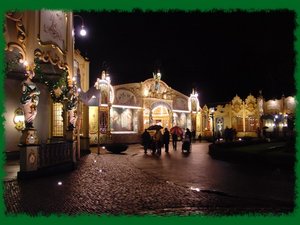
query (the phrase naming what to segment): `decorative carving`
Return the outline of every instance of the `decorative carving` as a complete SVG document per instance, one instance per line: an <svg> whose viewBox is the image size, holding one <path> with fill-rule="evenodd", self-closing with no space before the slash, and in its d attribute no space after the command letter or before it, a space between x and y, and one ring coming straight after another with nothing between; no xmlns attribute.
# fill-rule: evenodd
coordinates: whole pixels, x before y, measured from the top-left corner
<svg viewBox="0 0 300 225"><path fill-rule="evenodd" d="M118 89L116 92L116 104L127 105L136 105L137 101L136 97L133 93L133 92L130 91L122 88L123 89Z"/></svg>
<svg viewBox="0 0 300 225"><path fill-rule="evenodd" d="M6 18L14 22L15 22L16 32L17 36L17 40L19 41L23 48L25 47L26 35L25 28L23 24L22 17L23 19L23 13L19 12L10 12L6 13Z"/></svg>
<svg viewBox="0 0 300 225"><path fill-rule="evenodd" d="M238 96L237 95L233 98L232 103L232 110L236 112L237 114L242 108L242 99Z"/></svg>
<svg viewBox="0 0 300 225"><path fill-rule="evenodd" d="M245 102L246 104L246 109L251 112L252 112L256 109L257 105L256 102L256 98L254 96L250 95L246 98Z"/></svg>
<svg viewBox="0 0 300 225"><path fill-rule="evenodd" d="M23 104L25 119L25 123L26 129L30 129L33 128L33 121L35 118L37 114L37 106L39 102L39 98L40 92L38 88L35 83L31 82L35 74L32 68L29 69L27 69L26 74L27 79L26 80L22 82L22 94L20 102Z"/></svg>
<svg viewBox="0 0 300 225"><path fill-rule="evenodd" d="M282 103L281 100L268 100L270 101L266 101L265 104L266 108L265 106L266 112L264 113L269 114L275 114L280 112L281 111L281 107Z"/></svg>
<svg viewBox="0 0 300 225"><path fill-rule="evenodd" d="M43 45L49 45L60 50L62 54L65 54L66 49L67 31L67 26L66 13L62 11L56 10L42 10L40 13L40 44Z"/></svg>
<svg viewBox="0 0 300 225"><path fill-rule="evenodd" d="M224 113L225 110L223 106L221 105L217 105L216 110L216 112L223 113Z"/></svg>
<svg viewBox="0 0 300 225"><path fill-rule="evenodd" d="M290 96L286 98L285 99L284 101L286 113L291 114L291 113L295 113L296 103L295 99L293 99L295 98Z"/></svg>
<svg viewBox="0 0 300 225"><path fill-rule="evenodd" d="M142 90L146 91L148 94L144 97L157 98L163 98L164 94L165 94L167 94L169 90L170 89L166 83L158 79L154 79L152 78L147 80L143 82L142 83ZM157 88L158 83L156 82L159 82L159 88ZM167 99L167 96L165 95L166 97Z"/></svg>
<svg viewBox="0 0 300 225"><path fill-rule="evenodd" d="M57 65L60 69L62 69L66 70L67 68L67 63L66 63L62 60L61 59L57 54L52 52L49 50L45 52L39 49L36 49L34 52L34 56L39 59L43 61L44 62L49 62L53 65Z"/></svg>
<svg viewBox="0 0 300 225"><path fill-rule="evenodd" d="M173 102L173 107L174 109L183 110L188 110L188 100L181 97L176 97Z"/></svg>
<svg viewBox="0 0 300 225"><path fill-rule="evenodd" d="M204 113L208 113L209 110L207 106L208 105L204 105L202 110Z"/></svg>

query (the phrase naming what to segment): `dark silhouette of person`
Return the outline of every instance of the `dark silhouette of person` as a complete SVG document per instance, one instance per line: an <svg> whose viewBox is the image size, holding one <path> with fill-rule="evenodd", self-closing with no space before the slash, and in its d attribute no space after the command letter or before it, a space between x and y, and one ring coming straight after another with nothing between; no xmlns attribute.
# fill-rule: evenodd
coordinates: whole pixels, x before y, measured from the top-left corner
<svg viewBox="0 0 300 225"><path fill-rule="evenodd" d="M170 134L167 128L165 128L163 136L163 141L165 149L165 152L168 152L169 150L169 144L170 138Z"/></svg>
<svg viewBox="0 0 300 225"><path fill-rule="evenodd" d="M199 142L203 141L202 140L202 137L200 133L198 137Z"/></svg>
<svg viewBox="0 0 300 225"><path fill-rule="evenodd" d="M142 135L142 144L144 147L144 153L147 153L147 149L149 148L151 140L151 136L147 130L146 128Z"/></svg>
<svg viewBox="0 0 300 225"><path fill-rule="evenodd" d="M228 127L227 125L224 131L224 136L226 144L228 141L229 143L230 137L230 129Z"/></svg>
<svg viewBox="0 0 300 225"><path fill-rule="evenodd" d="M192 140L192 134L190 130L188 129L190 128L186 128L185 136L185 140L187 138L189 138L190 144Z"/></svg>
<svg viewBox="0 0 300 225"><path fill-rule="evenodd" d="M177 149L177 145L178 137L176 133L174 132L172 135L172 140L173 150L176 150Z"/></svg>
<svg viewBox="0 0 300 225"><path fill-rule="evenodd" d="M156 132L153 137L155 144L155 148L158 154L161 154L161 149L163 141L163 136L161 131L159 130L161 129L157 129Z"/></svg>

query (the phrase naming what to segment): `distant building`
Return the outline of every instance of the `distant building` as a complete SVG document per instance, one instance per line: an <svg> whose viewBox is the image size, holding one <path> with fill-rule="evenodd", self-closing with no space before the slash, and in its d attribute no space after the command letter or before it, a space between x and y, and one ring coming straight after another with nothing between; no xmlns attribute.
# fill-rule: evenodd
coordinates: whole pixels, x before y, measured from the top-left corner
<svg viewBox="0 0 300 225"><path fill-rule="evenodd" d="M200 115L199 110L199 102L197 97L197 93L193 92L189 97L169 87L165 82L161 80L162 75L159 72L159 76L156 74L151 78L139 83L132 83L113 86L109 84L105 82L106 78L104 71L104 77L96 82L100 83L99 87L101 90L101 99L99 102L99 91L96 87L92 87L87 93L83 94L83 100L89 107L89 135L91 144L98 144L98 117L100 120L99 127L101 133L100 138L105 139L108 135L116 142L128 142L126 143L140 142L140 136L143 131L150 126L156 124L169 128L178 125L184 129L187 128L196 129L196 117ZM98 116L100 104L100 118ZM110 85L111 88L106 87L105 85ZM104 98L102 96L110 96ZM110 99L111 102L106 101Z"/></svg>
<svg viewBox="0 0 300 225"><path fill-rule="evenodd" d="M289 126L289 121L294 121L296 106L295 98L291 96L287 97L284 96L280 99L265 100L261 94L256 98L251 94L243 101L239 96L235 96L231 101L224 105L218 105L215 107L209 109L206 105L201 109L202 125L200 132L203 136L207 136L211 135L213 124L214 124L214 130L216 135L224 136L224 131L226 127L235 129L237 137L255 137L260 136L264 133L270 136L281 136L288 135L293 129L293 127ZM215 122L212 124L212 114Z"/></svg>

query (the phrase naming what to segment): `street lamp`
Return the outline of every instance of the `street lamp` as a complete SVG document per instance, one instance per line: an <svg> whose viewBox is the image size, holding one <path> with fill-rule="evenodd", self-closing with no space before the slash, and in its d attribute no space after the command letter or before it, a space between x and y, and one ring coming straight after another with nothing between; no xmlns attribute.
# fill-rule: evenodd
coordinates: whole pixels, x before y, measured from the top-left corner
<svg viewBox="0 0 300 225"><path fill-rule="evenodd" d="M84 37L87 33L84 27L84 22L83 18L79 15L75 14L73 14L73 67L72 86L72 92L77 102L76 109L76 117L75 124L72 126L76 127L77 133L77 156L79 160L80 158L80 139L81 119L81 111L80 98L81 88L80 75L79 64L76 68L75 66L75 53L74 55L75 49L75 38L76 38L74 30L75 30L74 25L74 20L76 17L81 19L81 28L79 32L80 36Z"/></svg>
<svg viewBox="0 0 300 225"><path fill-rule="evenodd" d="M75 14L74 16L73 14L74 18L76 17L81 19L81 28L79 32L79 33L82 37L86 36L87 32L85 28L83 18L79 15Z"/></svg>
<svg viewBox="0 0 300 225"><path fill-rule="evenodd" d="M99 91L98 106L98 119L97 126L98 124L97 141L97 153L99 156L100 152L100 119L101 121L100 115L101 109L100 111L101 103L101 91L99 87Z"/></svg>

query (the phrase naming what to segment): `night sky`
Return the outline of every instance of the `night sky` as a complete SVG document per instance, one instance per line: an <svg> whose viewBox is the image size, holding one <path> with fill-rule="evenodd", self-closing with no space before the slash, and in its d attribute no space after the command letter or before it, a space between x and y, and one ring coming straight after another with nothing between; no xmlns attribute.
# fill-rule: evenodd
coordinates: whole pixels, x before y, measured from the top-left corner
<svg viewBox="0 0 300 225"><path fill-rule="evenodd" d="M266 99L279 98L282 94L286 96L295 95L295 86L294 73L295 61L294 42L295 15L292 11L248 12L237 11L233 12L224 12L220 11L210 12L186 12L180 11L158 12L143 12L136 10L132 12L109 12L105 11L93 12L73 12L82 16L88 32L87 36L83 38L77 35L75 45L90 61L90 86L93 86L103 69L107 69L111 77L113 85L125 83L140 82L152 77L153 72L160 68L163 81L173 88L189 96L194 87L199 94L200 105L218 102L228 102L237 94L243 99L250 94L257 96L260 89ZM79 30L81 23L79 19L75 18L75 30Z"/></svg>

